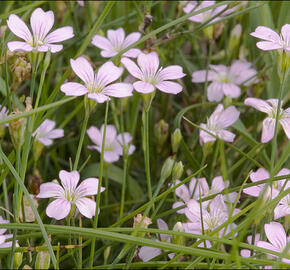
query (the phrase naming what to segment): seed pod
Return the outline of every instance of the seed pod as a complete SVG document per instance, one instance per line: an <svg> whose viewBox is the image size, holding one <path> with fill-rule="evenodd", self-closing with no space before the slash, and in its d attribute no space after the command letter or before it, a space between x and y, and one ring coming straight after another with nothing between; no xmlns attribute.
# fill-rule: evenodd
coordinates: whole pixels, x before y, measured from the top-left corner
<svg viewBox="0 0 290 270"><path fill-rule="evenodd" d="M183 169L184 167L182 161L177 162L179 163L175 163L172 171L172 177L174 181L181 178L181 177L183 173Z"/></svg>
<svg viewBox="0 0 290 270"><path fill-rule="evenodd" d="M13 260L14 268L14 269L18 269L22 263L23 253L21 252L15 252L14 257L14 262ZM16 247L20 247L18 243L16 243Z"/></svg>
<svg viewBox="0 0 290 270"><path fill-rule="evenodd" d="M168 158L167 158L163 165L162 169L161 170L161 177L162 181L164 181L171 175L173 167L174 161L175 160L171 157L170 157Z"/></svg>
<svg viewBox="0 0 290 270"><path fill-rule="evenodd" d="M177 153L179 148L180 142L182 138L181 132L179 128L178 128L172 133L171 138L171 140L172 150L175 155Z"/></svg>

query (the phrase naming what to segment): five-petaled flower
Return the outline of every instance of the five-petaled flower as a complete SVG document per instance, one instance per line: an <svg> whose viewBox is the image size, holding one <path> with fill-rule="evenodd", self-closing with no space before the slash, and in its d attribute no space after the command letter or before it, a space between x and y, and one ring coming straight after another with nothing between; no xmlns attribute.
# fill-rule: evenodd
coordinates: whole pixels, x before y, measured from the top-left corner
<svg viewBox="0 0 290 270"><path fill-rule="evenodd" d="M123 154L123 145L126 145L128 148L128 154L131 155L135 149L134 145L130 144L132 140L132 136L127 132L122 133L118 135L116 128L112 125L107 125L106 132L104 152L104 158L105 162L110 163L118 161L120 156ZM96 150L101 153L102 145L104 130L104 125L102 125L100 130L92 125L87 131L87 134L95 145L88 146L89 149Z"/></svg>
<svg viewBox="0 0 290 270"><path fill-rule="evenodd" d="M40 52L46 52L49 50L54 53L61 51L64 45L58 44L54 44L74 37L73 28L69 26L62 27L48 34L52 27L54 23L54 15L52 11L45 12L40 8L36 8L33 12L30 19L30 23L32 30L32 34L27 26L17 15L13 14L10 15L8 21L7 19L7 24L11 31L17 36L23 39L25 41L16 41L8 42L7 45L10 51L25 51L29 52L33 50Z"/></svg>
<svg viewBox="0 0 290 270"><path fill-rule="evenodd" d="M58 220L65 218L69 214L71 210L73 205L75 205L81 214L88 218L92 218L95 214L96 208L96 202L90 199L85 196L90 196L98 194L98 188L99 180L96 178L88 178L83 181L77 186L80 179L80 174L76 171L68 172L62 169L59 173L59 177L61 181L62 187L60 184L52 182L50 183L45 183L40 185L40 192L37 196L37 198L54 198L56 199L47 206L46 211L47 216L54 218ZM103 192L105 188L101 187L101 192Z"/></svg>
<svg viewBox="0 0 290 270"><path fill-rule="evenodd" d="M133 83L134 89L138 92L145 94L154 92L156 88L163 92L172 94L176 94L182 91L182 86L176 82L168 81L171 80L179 79L187 75L182 72L182 67L175 65L169 66L165 68L159 68L159 58L157 52L152 52L147 54L141 53L138 55L137 60L139 67L131 60L129 58L123 57L121 60L121 62L125 67L131 75L139 80Z"/></svg>
<svg viewBox="0 0 290 270"><path fill-rule="evenodd" d="M107 58L108 58L112 57L116 55L122 50L126 48L140 39L141 34L137 32L134 32L130 34L125 38L125 33L123 28L118 28L117 30L113 30L111 29L107 31L107 38L104 37L99 35L95 35L92 40L92 44L101 49L101 56ZM133 48L122 54L124 55L122 56L135 58L136 57L141 53L140 49Z"/></svg>
<svg viewBox="0 0 290 270"><path fill-rule="evenodd" d="M244 102L245 104L254 108L260 111L268 114L268 117L263 120L263 125L261 141L262 143L266 143L271 140L274 136L274 134L276 118L278 103L278 99L269 99L265 101L261 99L255 98L246 98ZM290 107L283 111L282 106L283 102L281 102L281 106L279 116L279 122L282 126L288 138L289 140L290 138Z"/></svg>
<svg viewBox="0 0 290 270"><path fill-rule="evenodd" d="M48 146L52 144L53 143L52 139L60 138L64 136L64 130L62 129L54 129L55 125L56 125L55 121L54 121L47 119L35 130L35 132L31 135L35 137L35 139L42 143L43 145Z"/></svg>
<svg viewBox="0 0 290 270"><path fill-rule="evenodd" d="M201 70L193 72L192 77L192 82L196 83L200 83L208 81L212 81L211 82L208 87L207 92L207 97L210 102L217 101L217 102L221 101L224 96L229 96L233 98L238 98L241 94L241 90L239 85L247 86L258 81L256 77L257 72L250 63L245 60L235 60L231 66L219 65L210 65L210 70Z"/></svg>
<svg viewBox="0 0 290 270"><path fill-rule="evenodd" d="M276 32L269 28L265 26L258 26L255 30L255 31L251 33L251 35L257 38L263 39L265 41L260 41L256 43L257 47L262 50L266 51L271 50L279 50L290 51L290 24L286 24L282 26L281 30L281 34L279 36Z"/></svg>
<svg viewBox="0 0 290 270"><path fill-rule="evenodd" d="M71 59L70 61L72 69L77 75L86 85L74 82L68 82L61 85L61 91L65 93L68 96L82 96L87 94L89 99L93 99L98 103L102 103L108 100L110 96L113 97L125 97L132 96L133 88L131 84L127 83L111 83L120 78L123 72L123 68L115 66L111 61L107 62L100 67L98 71L95 76L93 69L91 65L86 58L80 57L75 60Z"/></svg>
<svg viewBox="0 0 290 270"><path fill-rule="evenodd" d="M233 142L234 138L235 138L235 134L226 130L226 128L230 126L235 122L236 122L239 117L240 113L234 106L231 106L225 109L224 108L222 104L219 104L215 110L212 114L207 120L207 124L203 124L203 122L200 126L205 130L200 130L200 143L201 145L205 143L212 142L213 142L217 139L215 137L209 134L210 133L218 137L218 138L227 142Z"/></svg>
<svg viewBox="0 0 290 270"><path fill-rule="evenodd" d="M287 237L285 231L283 227L280 223L274 222L270 222L269 224L265 224L264 227L265 233L269 241L270 242L260 241L257 242L257 246L260 247L273 251L277 252L281 254L286 247L290 240L290 236ZM282 261L286 263L290 263L290 259L283 258ZM269 257L273 257L277 258L278 256L272 254L270 255L269 253ZM288 249L288 253L289 255L289 251Z"/></svg>

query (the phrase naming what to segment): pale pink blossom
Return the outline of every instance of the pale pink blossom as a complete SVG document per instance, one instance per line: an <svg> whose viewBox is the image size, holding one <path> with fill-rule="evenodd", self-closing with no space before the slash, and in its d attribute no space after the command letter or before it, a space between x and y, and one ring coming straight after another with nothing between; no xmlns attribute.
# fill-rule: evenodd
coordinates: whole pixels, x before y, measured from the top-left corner
<svg viewBox="0 0 290 270"><path fill-rule="evenodd" d="M6 107L5 106L1 106L0 104L0 120L3 120L8 117L8 111ZM4 126L8 126L8 123L4 124L2 125Z"/></svg>
<svg viewBox="0 0 290 270"><path fill-rule="evenodd" d="M218 137L218 138L227 142L233 142L235 137L235 134L225 129L230 126L238 120L240 113L234 106L231 106L225 109L224 108L222 104L219 104L214 111L207 121L207 124L200 124L201 128L205 129L207 131L201 130L200 131L200 140L199 140L201 145L205 143L211 142L215 142L216 138L208 133L209 132L214 135Z"/></svg>
<svg viewBox="0 0 290 270"><path fill-rule="evenodd" d="M3 234L8 230L3 228L4 229L0 229L0 248L10 248L12 245L12 241L6 241L6 239L11 238L14 236L11 234ZM1 224L5 224L9 223L9 220L6 220L1 217L3 216L0 216L0 226Z"/></svg>
<svg viewBox="0 0 290 270"><path fill-rule="evenodd" d="M271 50L281 50L290 51L290 24L286 24L282 26L280 35L271 29L265 26L258 26L255 30L255 31L251 33L251 35L257 38L264 40L256 43L257 47L262 50L266 51Z"/></svg>
<svg viewBox="0 0 290 270"><path fill-rule="evenodd" d="M152 52L147 54L141 53L138 55L137 60L139 67L130 59L125 57L121 58L121 62L125 67L131 75L139 80L133 83L134 89L138 92L145 94L154 92L157 88L163 92L172 94L176 94L182 91L182 86L175 82L169 81L179 79L187 75L183 73L182 67L175 65L169 66L163 69L161 66L159 69L159 58L157 52Z"/></svg>
<svg viewBox="0 0 290 270"><path fill-rule="evenodd" d="M136 32L134 32L125 37L125 33L123 28L118 28L117 30L113 30L111 29L107 31L107 38L104 37L100 35L95 35L92 40L92 44L101 49L101 56L107 58L108 58L112 57L116 55L122 50L126 48L140 39L141 35L140 33ZM130 57L134 58L138 56L141 52L141 50L140 49L132 48L123 54L124 57Z"/></svg>
<svg viewBox="0 0 290 270"><path fill-rule="evenodd" d="M247 240L248 244L257 246L257 244L260 239L260 235L258 232L255 236L254 240L254 244L252 241L253 239L252 235L249 235L247 238ZM250 257L251 255L251 250L247 249L242 249L240 252L241 256L244 257ZM257 254L255 253L257 252L253 251L253 255Z"/></svg>
<svg viewBox="0 0 290 270"><path fill-rule="evenodd" d="M283 227L280 223L274 222L270 222L269 224L265 224L264 227L265 233L269 242L262 241L258 241L257 246L263 248L280 253L284 252L283 251L286 247L290 240L290 239L289 235L287 238L285 231ZM282 261L286 263L290 263L290 259L283 258ZM268 257L273 258L277 258L277 256L272 254L270 255L269 253Z"/></svg>
<svg viewBox="0 0 290 270"><path fill-rule="evenodd" d="M202 202L201 204L197 201L193 199L187 202L187 206L185 210L186 215L189 220L189 222L183 224L185 232L196 234L202 234L202 221L203 223L203 227L205 231L214 231L218 227L224 223L229 220L229 211L223 199L222 195L218 195L210 203L208 209ZM232 222L226 229L226 234L230 232L232 228L237 226ZM224 228L219 231L219 236L223 235L225 228ZM239 212L239 209L235 209L233 212L233 216ZM202 212L200 208L200 207L202 207Z"/></svg>
<svg viewBox="0 0 290 270"><path fill-rule="evenodd" d="M82 96L87 94L89 99L93 99L98 103L102 103L106 101L112 97L119 97L117 98L132 96L133 88L131 84L125 83L112 83L120 78L123 72L123 68L115 66L111 61L107 62L100 67L95 76L94 71L91 65L85 57L79 57L75 60L71 59L70 61L72 69L76 74L86 85L74 82L68 82L63 84L60 89L68 96Z"/></svg>
<svg viewBox="0 0 290 270"><path fill-rule="evenodd" d="M65 218L70 212L74 204L82 215L88 218L92 218L95 214L96 208L96 202L93 200L86 197L89 196L96 195L98 192L98 186L99 180L96 178L88 178L83 181L78 185L80 179L80 175L77 171L73 171L69 172L62 169L59 173L59 177L61 181L61 185L58 183L50 182L52 183L45 183L40 185L40 191L36 198L53 198L57 199L53 201L47 206L46 211L47 216L54 218L58 220ZM101 192L103 192L105 188L101 187Z"/></svg>
<svg viewBox="0 0 290 270"><path fill-rule="evenodd" d="M262 131L261 142L264 143L268 142L274 137L274 133L276 118L278 103L278 99L269 99L265 101L261 99L255 98L246 98L244 102L247 105L267 114L269 116L263 120L263 126ZM282 126L287 137L290 139L290 108L285 109L282 109L283 102L281 102L281 106L279 116L279 122Z"/></svg>
<svg viewBox="0 0 290 270"><path fill-rule="evenodd" d="M84 1L82 0L77 0L78 4L82 7L84 7Z"/></svg>
<svg viewBox="0 0 290 270"><path fill-rule="evenodd" d="M217 101L217 102L221 101L224 96L229 96L233 98L238 98L241 94L241 90L240 86L247 86L258 81L256 77L257 73L256 69L251 66L253 65L245 60L235 60L231 66L219 65L210 65L210 70L199 70L192 73L192 82L197 83L202 83L207 81L211 82L207 89L207 97L210 102Z"/></svg>
<svg viewBox="0 0 290 270"><path fill-rule="evenodd" d="M64 136L64 130L62 129L54 129L55 125L56 125L55 121L54 121L47 119L34 131L35 132L31 135L34 136L36 140L42 143L43 145L48 146L52 144L53 142L52 138L53 139L60 138Z"/></svg>
<svg viewBox="0 0 290 270"><path fill-rule="evenodd" d="M289 216L290 214L290 194L288 194L280 200L274 210L274 219L278 219L285 216ZM285 189L290 188L290 183L288 182Z"/></svg>
<svg viewBox="0 0 290 270"><path fill-rule="evenodd" d="M135 151L135 146L131 144L132 136L127 132L122 133L118 135L116 128L112 125L107 125L105 142L104 153L104 160L108 163L116 162L123 154L123 145L126 145L128 148L128 154L130 155ZM100 130L92 125L87 131L89 137L95 145L88 146L88 148L92 150L97 150L101 154L103 136L104 132L104 125L102 125Z"/></svg>
<svg viewBox="0 0 290 270"><path fill-rule="evenodd" d="M45 12L40 8L36 8L33 12L30 18L30 22L32 34L26 24L17 15L13 14L10 15L8 21L7 19L7 24L10 30L17 36L25 41L16 41L8 42L7 45L10 51L26 51L28 52L34 50L40 52L46 52L49 50L53 53L61 51L64 45L59 44L55 44L74 37L73 28L69 26L59 28L48 34L52 27L54 23L54 15L52 11Z"/></svg>

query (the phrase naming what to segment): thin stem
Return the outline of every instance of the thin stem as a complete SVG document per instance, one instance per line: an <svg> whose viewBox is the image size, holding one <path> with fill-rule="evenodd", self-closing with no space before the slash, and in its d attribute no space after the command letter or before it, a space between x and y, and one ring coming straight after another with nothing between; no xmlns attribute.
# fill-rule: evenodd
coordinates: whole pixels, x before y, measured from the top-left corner
<svg viewBox="0 0 290 270"><path fill-rule="evenodd" d="M104 161L105 140L106 134L107 123L109 106L109 99L107 99L105 113L104 128L102 136L103 136L102 141L101 155L100 166L99 177L98 190L97 197L96 210L94 219L93 228L96 229L98 224L98 215L100 206L101 190L103 173ZM96 238L94 238L92 239L90 256L89 264L89 268L92 268L93 266L94 254L95 250L95 246Z"/></svg>
<svg viewBox="0 0 290 270"><path fill-rule="evenodd" d="M123 167L123 171L122 188L121 196L120 213L120 218L122 218L124 211L124 204L125 198L126 186L127 172L128 158L124 156Z"/></svg>
<svg viewBox="0 0 290 270"><path fill-rule="evenodd" d="M79 258L78 265L78 269L82 269L82 236L80 233L79 238ZM79 220L79 227L82 228L82 220L80 215Z"/></svg>
<svg viewBox="0 0 290 270"><path fill-rule="evenodd" d="M144 154L145 168L147 185L147 189L149 201L153 200L152 199L151 176L150 178L150 158L149 153L150 155L149 142L149 110L143 109L142 117L143 129L143 148Z"/></svg>

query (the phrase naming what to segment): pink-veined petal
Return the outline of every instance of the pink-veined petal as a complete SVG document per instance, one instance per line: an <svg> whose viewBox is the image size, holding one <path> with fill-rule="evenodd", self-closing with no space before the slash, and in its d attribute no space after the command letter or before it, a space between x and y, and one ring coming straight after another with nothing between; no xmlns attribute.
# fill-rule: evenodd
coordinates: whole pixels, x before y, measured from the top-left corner
<svg viewBox="0 0 290 270"><path fill-rule="evenodd" d="M222 85L222 83L217 82L213 82L208 86L207 93L207 97L210 102L214 102L214 101L218 102L221 101L224 95Z"/></svg>
<svg viewBox="0 0 290 270"><path fill-rule="evenodd" d="M114 50L108 51L110 50L102 50L100 53L102 57L106 58L110 58L116 55L118 52Z"/></svg>
<svg viewBox="0 0 290 270"><path fill-rule="evenodd" d="M105 151L104 154L104 160L108 163L112 163L118 161L120 157L119 153L117 153L113 151Z"/></svg>
<svg viewBox="0 0 290 270"><path fill-rule="evenodd" d="M72 171L70 172L63 170L62 169L59 173L59 177L65 190L75 190L80 178L80 176L78 172L76 171Z"/></svg>
<svg viewBox="0 0 290 270"><path fill-rule="evenodd" d="M64 194L64 189L58 184L52 182L50 183L44 183L40 185L40 191L38 195L35 197L40 198L62 197Z"/></svg>
<svg viewBox="0 0 290 270"><path fill-rule="evenodd" d="M286 246L287 242L286 239L286 235L285 231L283 227L280 223L276 222L270 222L270 224L265 224L264 229L265 229L265 233L268 239L273 245L274 246L282 251Z"/></svg>
<svg viewBox="0 0 290 270"><path fill-rule="evenodd" d="M279 205L275 207L274 212L274 219L278 219L282 217L290 215L290 207L285 205Z"/></svg>
<svg viewBox="0 0 290 270"><path fill-rule="evenodd" d="M244 104L245 104L254 108L260 111L268 114L271 113L272 108L271 107L267 102L261 99L255 98L246 98L244 102Z"/></svg>
<svg viewBox="0 0 290 270"><path fill-rule="evenodd" d="M184 183L183 185L182 185L175 189L175 192L176 196L177 196L185 202L188 202L190 200L191 196L187 187ZM180 180L176 180L175 182L175 186L176 185L180 183Z"/></svg>
<svg viewBox="0 0 290 270"><path fill-rule="evenodd" d="M48 146L52 144L54 142L50 139L46 138L42 138L40 137L41 138L37 138L35 139L43 144L43 145Z"/></svg>
<svg viewBox="0 0 290 270"><path fill-rule="evenodd" d="M118 79L119 79L123 72L123 69L124 68L115 66L111 61L107 62L100 67L97 73L96 79L97 85L104 87L109 84Z"/></svg>
<svg viewBox="0 0 290 270"><path fill-rule="evenodd" d="M45 41L48 43L55 43L64 41L73 37L74 37L73 30L74 29L70 26L66 26L57 29L46 36Z"/></svg>
<svg viewBox="0 0 290 270"><path fill-rule="evenodd" d="M289 140L290 140L290 118L282 118L284 119L280 119L280 121L279 121L283 128L285 133Z"/></svg>
<svg viewBox="0 0 290 270"><path fill-rule="evenodd" d="M46 138L50 139L54 139L63 137L64 135L64 130L62 129L55 129L51 131L46 135Z"/></svg>
<svg viewBox="0 0 290 270"><path fill-rule="evenodd" d="M71 209L71 203L64 199L60 199L62 198L58 199L57 199L52 202L47 206L46 211L47 216L48 216L57 220L59 220L65 218L69 213Z"/></svg>
<svg viewBox="0 0 290 270"><path fill-rule="evenodd" d="M88 93L88 89L83 85L79 83L72 82L68 82L61 85L60 90L66 94L64 95L71 96L82 96Z"/></svg>
<svg viewBox="0 0 290 270"><path fill-rule="evenodd" d="M17 15L13 14L11 14L8 19L7 21L7 25L12 32L17 36L25 40L25 41L29 41L32 40L32 36L27 26L23 21L23 20L18 17Z"/></svg>
<svg viewBox="0 0 290 270"><path fill-rule="evenodd" d="M141 33L137 32L132 32L134 33L130 33L125 39L122 45L123 48L125 48L136 42L136 41L140 39L141 35Z"/></svg>
<svg viewBox="0 0 290 270"><path fill-rule="evenodd" d="M91 126L87 131L87 133L92 142L96 144L97 145L101 146L102 144L102 135L99 129L93 126Z"/></svg>
<svg viewBox="0 0 290 270"><path fill-rule="evenodd" d="M159 66L159 58L157 53L156 52L152 52L147 54L141 53L139 54L137 58L137 62L143 74L145 74L150 77L156 76L155 75Z"/></svg>
<svg viewBox="0 0 290 270"><path fill-rule="evenodd" d="M7 44L9 51L13 52L16 51L24 51L29 52L33 50L33 47L27 43L26 42L16 41L11 41L13 42L8 42Z"/></svg>
<svg viewBox="0 0 290 270"><path fill-rule="evenodd" d="M109 99L109 100L111 99L107 96L101 93L89 93L88 96L88 98L94 100L98 103L103 103Z"/></svg>
<svg viewBox="0 0 290 270"><path fill-rule="evenodd" d="M223 180L222 176L219 176L215 177L212 181L212 185L211 183L212 189L213 187L216 192L221 192L224 188L225 190L226 186Z"/></svg>
<svg viewBox="0 0 290 270"><path fill-rule="evenodd" d="M107 31L107 35L108 39L111 43L114 48L120 48L122 45L124 41L125 35L124 29L122 28L118 28L117 30L113 30L111 29Z"/></svg>
<svg viewBox="0 0 290 270"><path fill-rule="evenodd" d="M221 113L219 116L218 123L220 128L225 128L230 126L238 120L240 113L234 106L230 106L223 111Z"/></svg>
<svg viewBox="0 0 290 270"><path fill-rule="evenodd" d="M231 96L233 98L237 98L241 95L241 91L240 87L232 83L223 83L222 87L223 89L224 94L227 96Z"/></svg>
<svg viewBox="0 0 290 270"><path fill-rule="evenodd" d="M94 80L94 72L92 67L88 60L84 57L78 57L76 60L70 59L70 63L73 70L79 78L80 78L87 84L93 84Z"/></svg>
<svg viewBox="0 0 290 270"><path fill-rule="evenodd" d="M163 230L169 230L167 223L162 219L160 217L158 220L157 218L157 223L158 229ZM168 241L171 237L171 235L165 234L160 234L160 237L161 241Z"/></svg>
<svg viewBox="0 0 290 270"><path fill-rule="evenodd" d="M95 35L92 40L92 44L101 49L107 51L115 51L111 43L108 39L104 37L99 35Z"/></svg>
<svg viewBox="0 0 290 270"><path fill-rule="evenodd" d="M83 180L77 188L76 191L81 197L95 195L98 193L98 186L99 182L98 178L88 178L84 180ZM102 192L106 189L103 187L101 187L100 192Z"/></svg>
<svg viewBox="0 0 290 270"><path fill-rule="evenodd" d="M187 202L187 208L185 209L185 213L188 219L193 222L199 221L201 218L200 205L196 200L192 199ZM203 211L203 212L204 213L206 210Z"/></svg>
<svg viewBox="0 0 290 270"><path fill-rule="evenodd" d="M256 45L259 49L266 51L271 50L281 49L284 47L280 45L280 44L267 41L259 41L261 42L257 42Z"/></svg>
<svg viewBox="0 0 290 270"><path fill-rule="evenodd" d="M158 76L159 77L161 81L168 80L172 80L179 79L187 75L183 72L183 71L182 67L177 65L171 65L173 66L169 66L161 70Z"/></svg>
<svg viewBox="0 0 290 270"><path fill-rule="evenodd" d="M281 31L282 36L284 40L284 41L288 41L289 43L290 37L290 24L286 24L282 26Z"/></svg>
<svg viewBox="0 0 290 270"><path fill-rule="evenodd" d="M141 80L142 78L142 73L138 66L130 59L126 57L123 57L121 60L121 62L127 70L132 76Z"/></svg>
<svg viewBox="0 0 290 270"><path fill-rule="evenodd" d="M30 18L30 22L33 34L33 36L41 40L44 40L46 36L51 29L54 23L54 15L52 11L49 11L45 12L40 8L38 8L34 10Z"/></svg>
<svg viewBox="0 0 290 270"><path fill-rule="evenodd" d="M111 84L106 87L103 89L103 93L108 96L117 97L119 98L132 96L133 87L132 84L124 83L114 83L116 84Z"/></svg>
<svg viewBox="0 0 290 270"><path fill-rule="evenodd" d="M261 193L261 188L258 186L253 186L251 187L245 188L244 187L243 192L251 196L258 197L259 197L260 191Z"/></svg>
<svg viewBox="0 0 290 270"><path fill-rule="evenodd" d="M252 182L255 182L270 178L270 175L268 171L263 168L259 168L256 172L253 172L250 174L250 178Z"/></svg>
<svg viewBox="0 0 290 270"><path fill-rule="evenodd" d="M263 123L262 134L261 141L262 143L266 143L271 140L274 136L275 121L276 120L268 117L263 120Z"/></svg>
<svg viewBox="0 0 290 270"><path fill-rule="evenodd" d="M174 203L173 203L172 207L173 209L177 208L181 206L185 206L186 205L182 202L176 202ZM185 212L185 208L182 208L176 211L178 214L184 214Z"/></svg>
<svg viewBox="0 0 290 270"><path fill-rule="evenodd" d="M165 93L173 94L177 94L181 92L182 90L182 86L179 84L175 82L169 81L161 81L163 82L159 82L156 86L159 90Z"/></svg>
<svg viewBox="0 0 290 270"><path fill-rule="evenodd" d="M278 42L280 39L279 35L274 31L268 27L262 26L258 26L255 30L255 31L249 34L257 38L263 39L269 41L273 41Z"/></svg>
<svg viewBox="0 0 290 270"><path fill-rule="evenodd" d="M134 82L133 85L135 90L140 93L147 94L153 92L155 89L155 87L150 83L142 81L136 81L138 82Z"/></svg>
<svg viewBox="0 0 290 270"><path fill-rule="evenodd" d="M142 51L139 49L134 48L132 49L131 49L124 53L123 56L126 57L136 58Z"/></svg>
<svg viewBox="0 0 290 270"><path fill-rule="evenodd" d="M75 202L76 206L82 215L88 218L93 218L91 217L95 216L96 206L96 202L91 199L87 198L80 198Z"/></svg>
<svg viewBox="0 0 290 270"><path fill-rule="evenodd" d="M207 80L210 81L214 80L216 76L217 73L213 71L209 70L208 69L208 74L206 70L198 70L200 71L196 71L192 73L192 82L197 83L207 82L206 81L206 72L207 74Z"/></svg>
<svg viewBox="0 0 290 270"><path fill-rule="evenodd" d="M117 137L117 131L114 125L107 125L106 130L106 135L105 142L106 144L110 144L116 141ZM104 125L102 125L101 128L100 133L101 131L102 137L104 133Z"/></svg>
<svg viewBox="0 0 290 270"><path fill-rule="evenodd" d="M125 132L120 134L117 136L117 139L121 145L127 145L132 141L132 137L130 133L129 132Z"/></svg>
<svg viewBox="0 0 290 270"><path fill-rule="evenodd" d="M154 247L150 247L144 246L140 248L138 255L140 259L144 262L150 261L152 259L157 256L161 254L163 252L159 249Z"/></svg>

